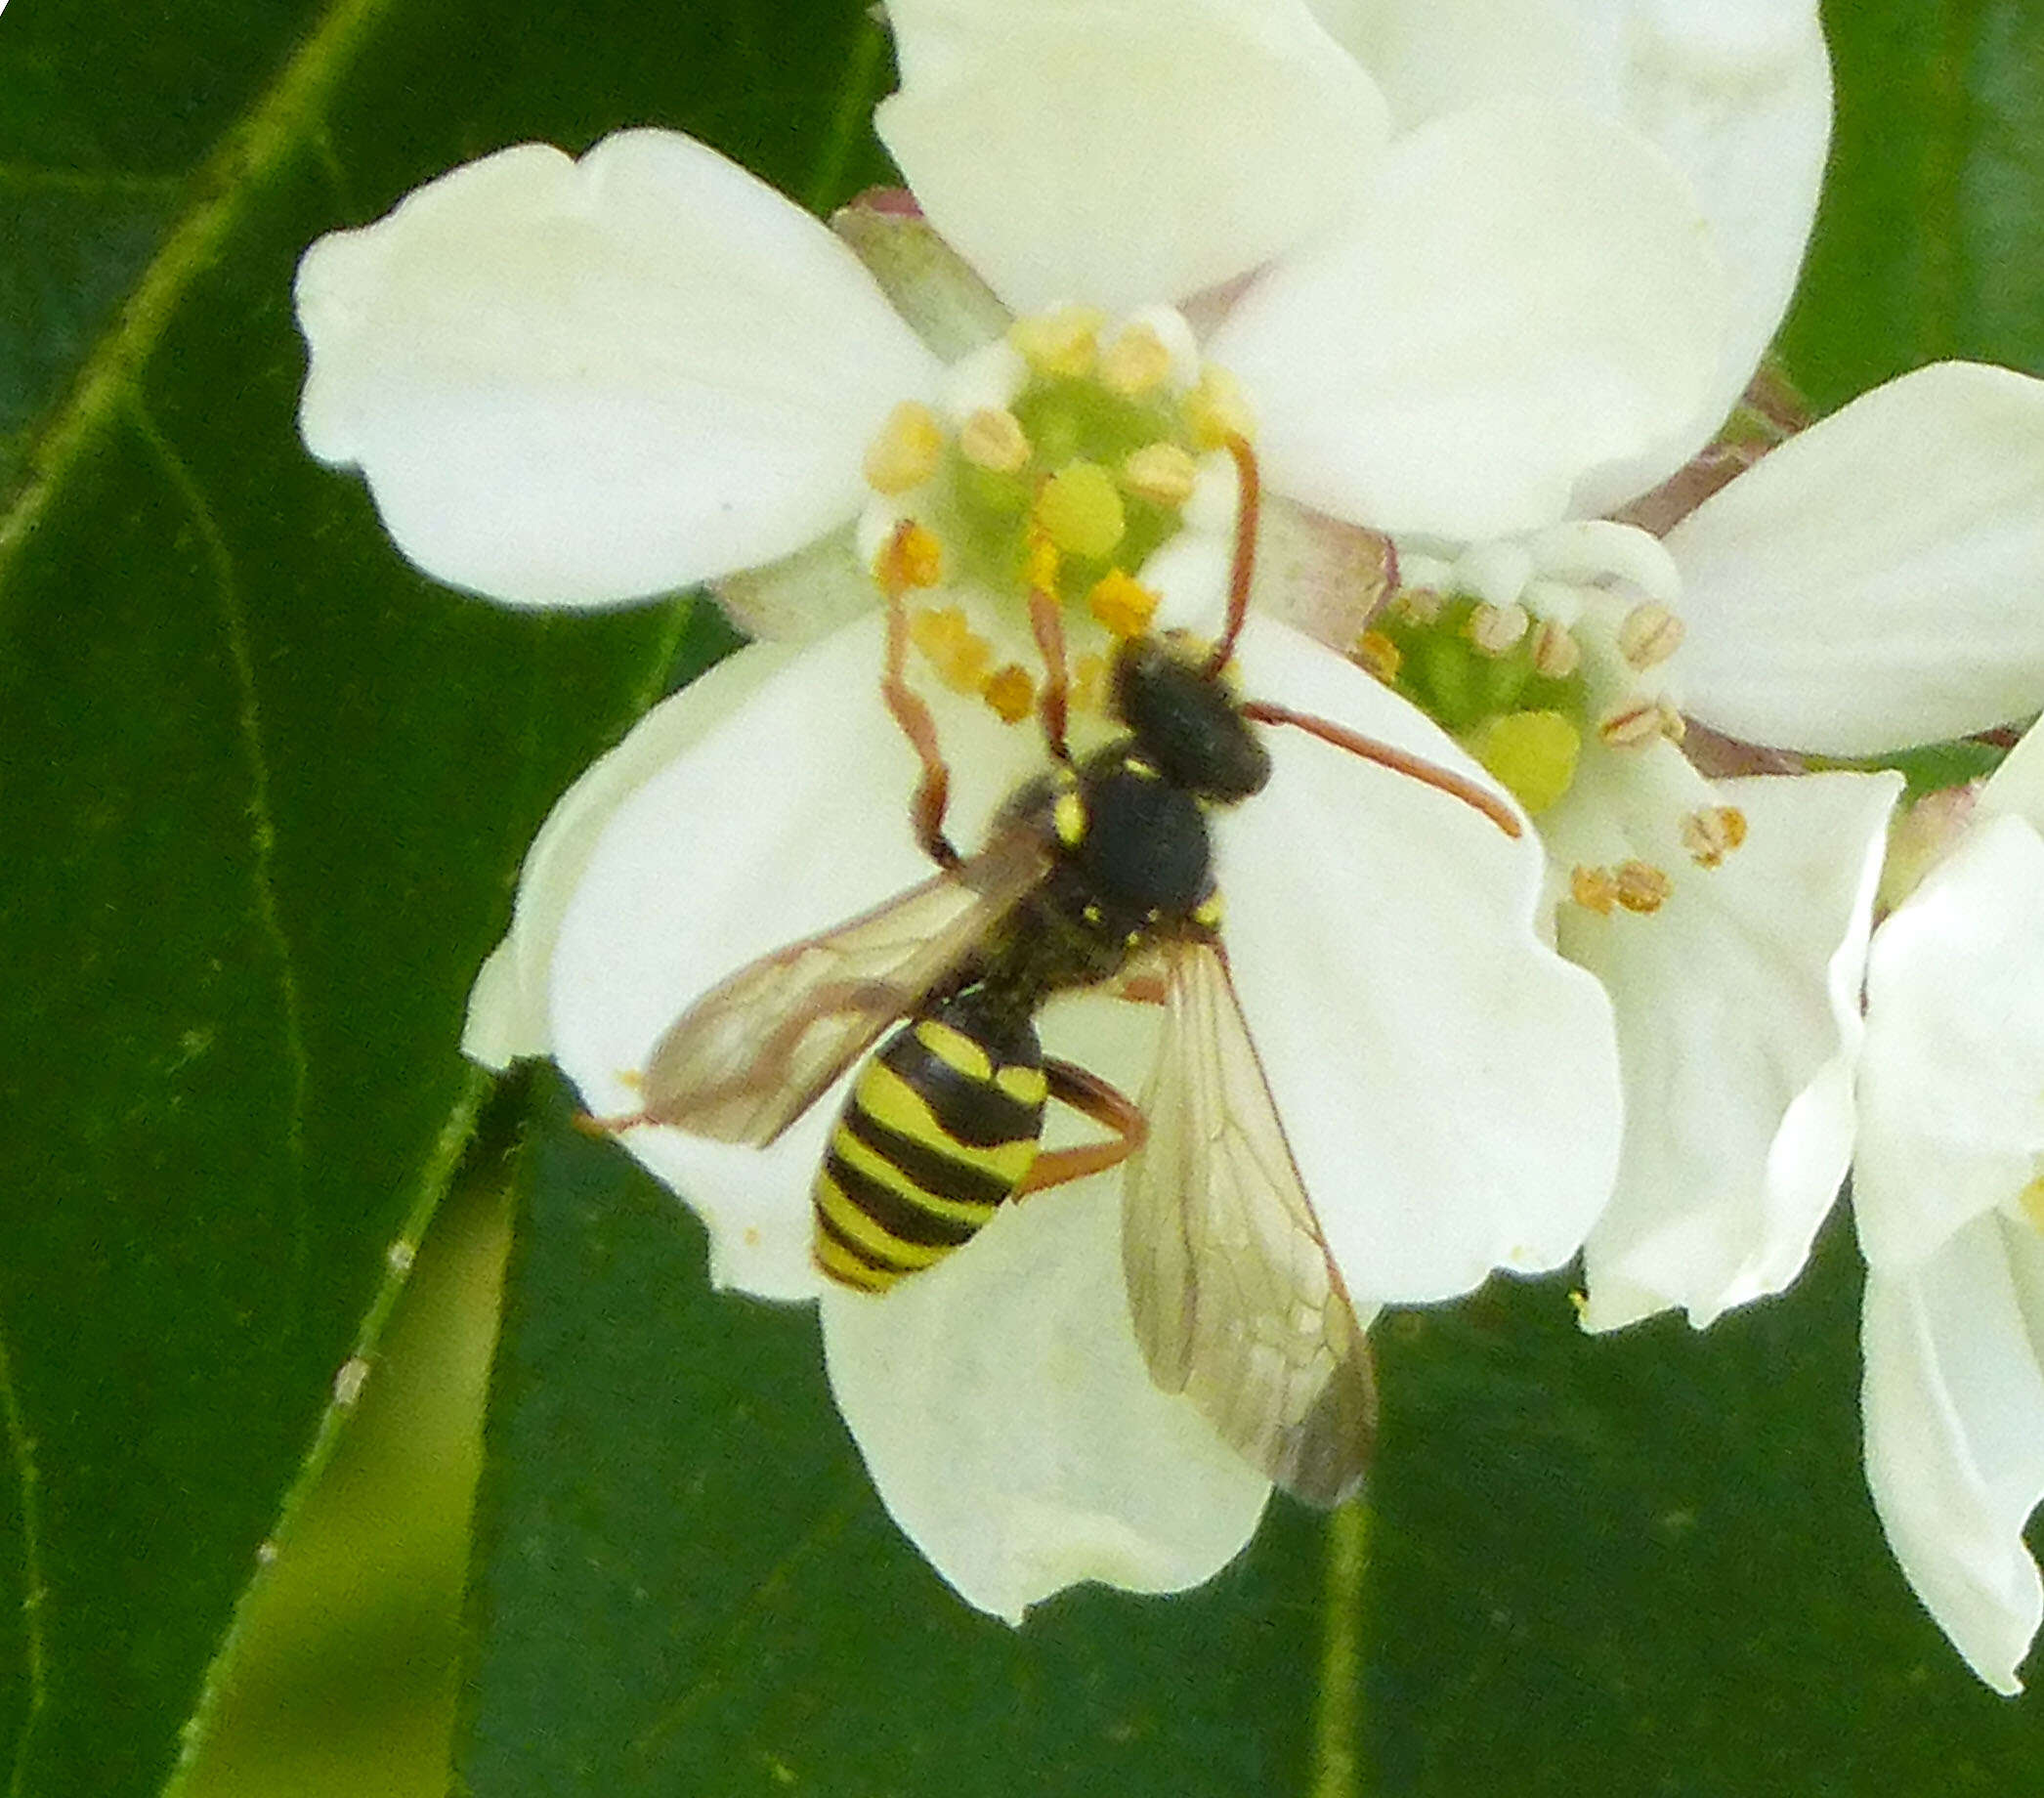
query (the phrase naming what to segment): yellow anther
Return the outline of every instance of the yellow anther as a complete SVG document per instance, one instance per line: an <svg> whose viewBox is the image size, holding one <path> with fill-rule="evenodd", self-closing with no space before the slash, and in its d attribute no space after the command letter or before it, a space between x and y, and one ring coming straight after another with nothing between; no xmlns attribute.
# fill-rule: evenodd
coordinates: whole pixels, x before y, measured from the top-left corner
<svg viewBox="0 0 2044 1798"><path fill-rule="evenodd" d="M1659 702L1657 709L1661 733L1669 742L1679 745L1684 740L1686 733L1686 720L1677 707L1664 698Z"/></svg>
<svg viewBox="0 0 2044 1798"><path fill-rule="evenodd" d="M1658 603L1646 602L1633 608L1620 624L1617 639L1620 655L1635 669L1643 670L1666 661L1682 642L1684 627L1682 619Z"/></svg>
<svg viewBox="0 0 2044 1798"><path fill-rule="evenodd" d="M1037 370L1047 374L1076 377L1090 373L1096 361L1099 332L1107 319L1097 308L1072 307L1047 314L1024 315L1009 325L1008 340Z"/></svg>
<svg viewBox="0 0 2044 1798"><path fill-rule="evenodd" d="M1556 802L1573 785L1582 740L1576 725L1559 711L1541 710L1508 713L1493 720L1476 749L1479 761L1516 797L1528 813L1538 814Z"/></svg>
<svg viewBox="0 0 2044 1798"><path fill-rule="evenodd" d="M1056 544L1039 531L1031 534L1025 548L1023 577L1026 585L1053 598L1059 598L1060 553Z"/></svg>
<svg viewBox="0 0 2044 1798"><path fill-rule="evenodd" d="M944 445L942 426L928 407L915 401L898 403L866 451L863 463L864 478L873 490L888 496L908 492L931 479L941 466Z"/></svg>
<svg viewBox="0 0 2044 1798"><path fill-rule="evenodd" d="M1099 356L1099 377L1104 386L1125 397L1135 398L1153 391L1167 380L1171 368L1171 354L1152 324L1136 321L1119 331Z"/></svg>
<svg viewBox="0 0 2044 1798"><path fill-rule="evenodd" d="M873 572L874 580L889 597L898 597L907 590L935 587L943 578L943 552L940 540L925 527L912 520L904 520L895 530L874 557Z"/></svg>
<svg viewBox="0 0 2044 1798"><path fill-rule="evenodd" d="M1396 616L1417 625L1429 625L1438 619L1446 598L1440 591L1429 587L1417 585L1397 588L1389 603Z"/></svg>
<svg viewBox="0 0 2044 1798"><path fill-rule="evenodd" d="M1748 823L1743 811L1731 806L1703 807L1682 819L1680 831L1682 843L1694 862L1703 868L1717 868L1726 855L1741 846L1747 836Z"/></svg>
<svg viewBox="0 0 2044 1798"><path fill-rule="evenodd" d="M959 429L958 451L970 463L996 473L1015 473L1027 464L1032 450L1021 423L1005 408L986 407L973 412Z"/></svg>
<svg viewBox="0 0 2044 1798"><path fill-rule="evenodd" d="M1610 871L1601 867L1577 865L1570 875L1570 893L1573 901L1599 916L1609 917L1617 901L1617 884Z"/></svg>
<svg viewBox="0 0 2044 1798"><path fill-rule="evenodd" d="M1109 473L1095 462L1073 461L1046 480L1036 496L1032 518L1043 534L1063 552L1092 559L1104 558L1121 542L1126 523L1122 499Z"/></svg>
<svg viewBox="0 0 2044 1798"><path fill-rule="evenodd" d="M1160 596L1119 569L1113 569L1092 587L1087 596L1087 606L1092 617L1117 638L1128 638L1147 630L1160 603Z"/></svg>
<svg viewBox="0 0 2044 1798"><path fill-rule="evenodd" d="M1015 725L1030 714L1035 703L1035 686L1029 674L1018 664L1008 664L986 678L981 689L982 696L991 708L1006 723Z"/></svg>
<svg viewBox="0 0 2044 1798"><path fill-rule="evenodd" d="M910 640L948 688L965 695L980 693L992 656L991 644L971 628L961 609L956 607L916 609L910 616Z"/></svg>
<svg viewBox="0 0 2044 1798"><path fill-rule="evenodd" d="M1473 608L1466 627L1468 638L1480 654L1493 658L1508 654L1523 640L1531 624L1530 617L1524 608L1514 603L1501 608L1480 602Z"/></svg>
<svg viewBox="0 0 2044 1798"><path fill-rule="evenodd" d="M1397 644L1384 632L1372 628L1364 631L1357 640L1349 658L1380 681L1387 685L1395 680L1403 662L1403 656Z"/></svg>
<svg viewBox="0 0 2044 1798"><path fill-rule="evenodd" d="M1542 620L1535 629L1530 652L1535 670L1543 676L1553 679L1566 679L1576 671L1582 662L1580 645L1566 627L1552 620Z"/></svg>
<svg viewBox="0 0 2044 1798"><path fill-rule="evenodd" d="M1139 448L1125 458L1121 468L1121 481L1128 491L1155 504L1174 509L1182 506L1193 492L1197 483L1197 466L1192 456L1176 444L1161 441Z"/></svg>
<svg viewBox="0 0 2044 1798"><path fill-rule="evenodd" d="M1210 364L1203 366L1198 380L1184 400L1181 416L1197 442L1205 449L1222 448L1231 438L1252 438L1255 426L1254 415L1238 381L1226 370Z"/></svg>
<svg viewBox="0 0 2044 1798"><path fill-rule="evenodd" d="M1623 749L1641 749L1661 740L1665 735L1662 704L1655 700L1637 700L1606 715L1597 726L1598 738L1609 748Z"/></svg>
<svg viewBox="0 0 2044 1798"><path fill-rule="evenodd" d="M1620 863L1614 872L1615 893L1618 904L1630 912L1645 916L1657 912L1673 893L1674 885L1669 876L1656 866L1637 859Z"/></svg>

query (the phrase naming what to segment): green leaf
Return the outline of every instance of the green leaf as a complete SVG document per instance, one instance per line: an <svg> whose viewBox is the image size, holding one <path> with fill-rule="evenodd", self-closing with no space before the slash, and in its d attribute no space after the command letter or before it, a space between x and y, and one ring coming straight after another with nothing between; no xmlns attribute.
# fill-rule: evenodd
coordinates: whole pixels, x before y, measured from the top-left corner
<svg viewBox="0 0 2044 1798"><path fill-rule="evenodd" d="M1320 1644L1318 1520L1280 1500L1247 1557L1196 1595L1148 1601L1098 1589L1064 1594L1016 1630L968 1609L903 1540L882 1511L828 1396L813 1312L708 1291L702 1231L619 1148L568 1127L565 1096L532 1148L490 1414L475 1593L472 1730L458 1769L477 1798L577 1791L711 1794L795 1790L944 1795L1027 1788L1229 1798L1306 1784Z"/></svg>
<svg viewBox="0 0 2044 1798"><path fill-rule="evenodd" d="M1816 235L1782 346L1792 372L1822 412L1921 363L1952 358L1998 362L2035 373L2044 366L2044 12L2023 0L1871 0L1867 5L1835 0L1823 7L1838 91L1832 159Z"/></svg>
<svg viewBox="0 0 2044 1798"><path fill-rule="evenodd" d="M378 212L417 177L490 140L498 107L546 122L564 55L533 43L521 89L449 52L491 31L493 12L440 13L431 42L405 43L381 8L200 7L178 19L24 3L0 26L0 194L39 260L10 265L0 370L13 469L0 520L0 915L11 991L0 1049L0 1189L11 1195L0 1306L0 1756L16 1793L156 1791L290 1492L323 1458L341 1416L328 1399L351 1356L369 1355L486 1085L455 1050L468 981L504 922L514 869L551 799L659 690L685 616L672 608L575 621L514 616L424 583L395 558L358 484L312 465L293 427L302 358L288 311L293 265L313 235ZM593 88L654 86L623 20L599 56L574 58ZM432 89L438 105L391 131L392 96Z"/></svg>

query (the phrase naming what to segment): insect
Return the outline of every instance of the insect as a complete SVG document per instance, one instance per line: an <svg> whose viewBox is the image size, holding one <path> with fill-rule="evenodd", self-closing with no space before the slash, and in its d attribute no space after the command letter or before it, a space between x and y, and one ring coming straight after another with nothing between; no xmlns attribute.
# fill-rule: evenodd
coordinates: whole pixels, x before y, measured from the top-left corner
<svg viewBox="0 0 2044 1798"><path fill-rule="evenodd" d="M1257 482L1254 454L1235 444L1242 496L1225 629L1211 650L1146 633L1124 640L1110 668L1111 708L1124 734L1081 758L1068 748L1061 616L1047 593L1032 594L1031 618L1048 675L1039 708L1051 765L1006 799L976 855L961 856L944 831L949 778L929 710L906 683L907 612L891 594L883 697L921 763L911 818L937 874L878 907L743 967L692 1005L654 1046L640 1080L643 1109L605 1128L664 1124L721 1141L771 1144L864 1057L815 1182L815 1260L830 1279L878 1293L961 1247L1004 1203L1125 1161L1123 1257L1135 1333L1156 1386L1187 1394L1225 1439L1297 1496L1330 1506L1355 1489L1368 1460L1378 1405L1368 1345L1315 1218L1227 969L1209 835L1209 812L1252 798L1271 773L1258 725L1294 726L1458 796L1517 836L1517 818L1489 792L1330 721L1235 696L1225 672L1244 621L1254 563ZM1043 1053L1035 1019L1053 994L1117 983L1165 1009L1156 1066L1140 1106L1088 1070ZM1041 1144L1050 1099L1096 1121L1105 1138L1052 1150Z"/></svg>

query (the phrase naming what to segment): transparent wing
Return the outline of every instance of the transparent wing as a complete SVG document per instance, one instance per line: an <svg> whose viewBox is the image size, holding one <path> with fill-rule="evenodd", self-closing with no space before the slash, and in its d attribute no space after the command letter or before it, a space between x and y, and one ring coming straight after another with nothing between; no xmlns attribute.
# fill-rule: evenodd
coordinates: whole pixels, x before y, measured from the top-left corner
<svg viewBox="0 0 2044 1798"><path fill-rule="evenodd" d="M702 997L664 1033L649 1056L642 1076L643 1121L670 1125L717 1140L764 1146L782 1134L895 1020L915 1010L968 959L1014 905L1044 877L1049 853L1040 834L1018 828L996 839L983 854L819 935L796 942L746 965Z"/></svg>
<svg viewBox="0 0 2044 1798"><path fill-rule="evenodd" d="M1163 1041L1143 1108L1149 1123L1148 1140L1131 1158L1125 1177L1124 1260L1136 1334L1157 1386L1188 1394L1226 1439L1298 1497L1328 1507L1350 1495L1364 1476L1374 1436L1378 1401L1369 1348L1321 1235L1217 944L1197 941L1175 949L1167 966Z"/></svg>

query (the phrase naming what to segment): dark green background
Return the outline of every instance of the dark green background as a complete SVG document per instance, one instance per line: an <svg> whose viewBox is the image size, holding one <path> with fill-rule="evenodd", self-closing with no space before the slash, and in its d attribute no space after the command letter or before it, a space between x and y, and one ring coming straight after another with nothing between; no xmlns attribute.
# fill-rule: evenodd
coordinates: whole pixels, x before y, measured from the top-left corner
<svg viewBox="0 0 2044 1798"><path fill-rule="evenodd" d="M2044 1767L2038 1711L1980 1689L1916 1606L1881 1544L1856 1463L1855 1257L1835 1229L1797 1294L1696 1338L1669 1323L1593 1346L1575 1337L1559 1285L1506 1289L1384 1330L1388 1413L1362 1593L1317 1519L1281 1504L1241 1564L1184 1600L1071 1593L1015 1633L961 1609L881 1516L827 1398L810 1319L707 1295L695 1226L617 1154L568 1133L548 1081L522 1084L474 1125L485 1089L454 1052L468 980L503 924L516 862L554 794L715 636L683 606L563 620L508 615L424 583L389 548L357 483L316 468L297 446L290 272L319 232L365 220L448 164L525 137L580 148L624 122L686 128L820 208L883 173L863 114L888 80L880 36L852 0L527 6L391 0L325 11L278 0L15 0L0 21L0 926L8 987L0 1068L0 1762L16 1794L147 1794L169 1776L193 1707L231 1704L245 1663L215 1664L245 1594L287 1505L344 1432L328 1397L342 1362L373 1348L405 1282L388 1249L418 1238L446 1191L515 1186L521 1204L485 1477L457 1763L477 1793L830 1792L1961 1793L2028 1790ZM2044 8L1880 2L1835 9L1839 147L1821 232L1784 351L1821 407L1932 356L1977 355L2044 373Z"/></svg>

